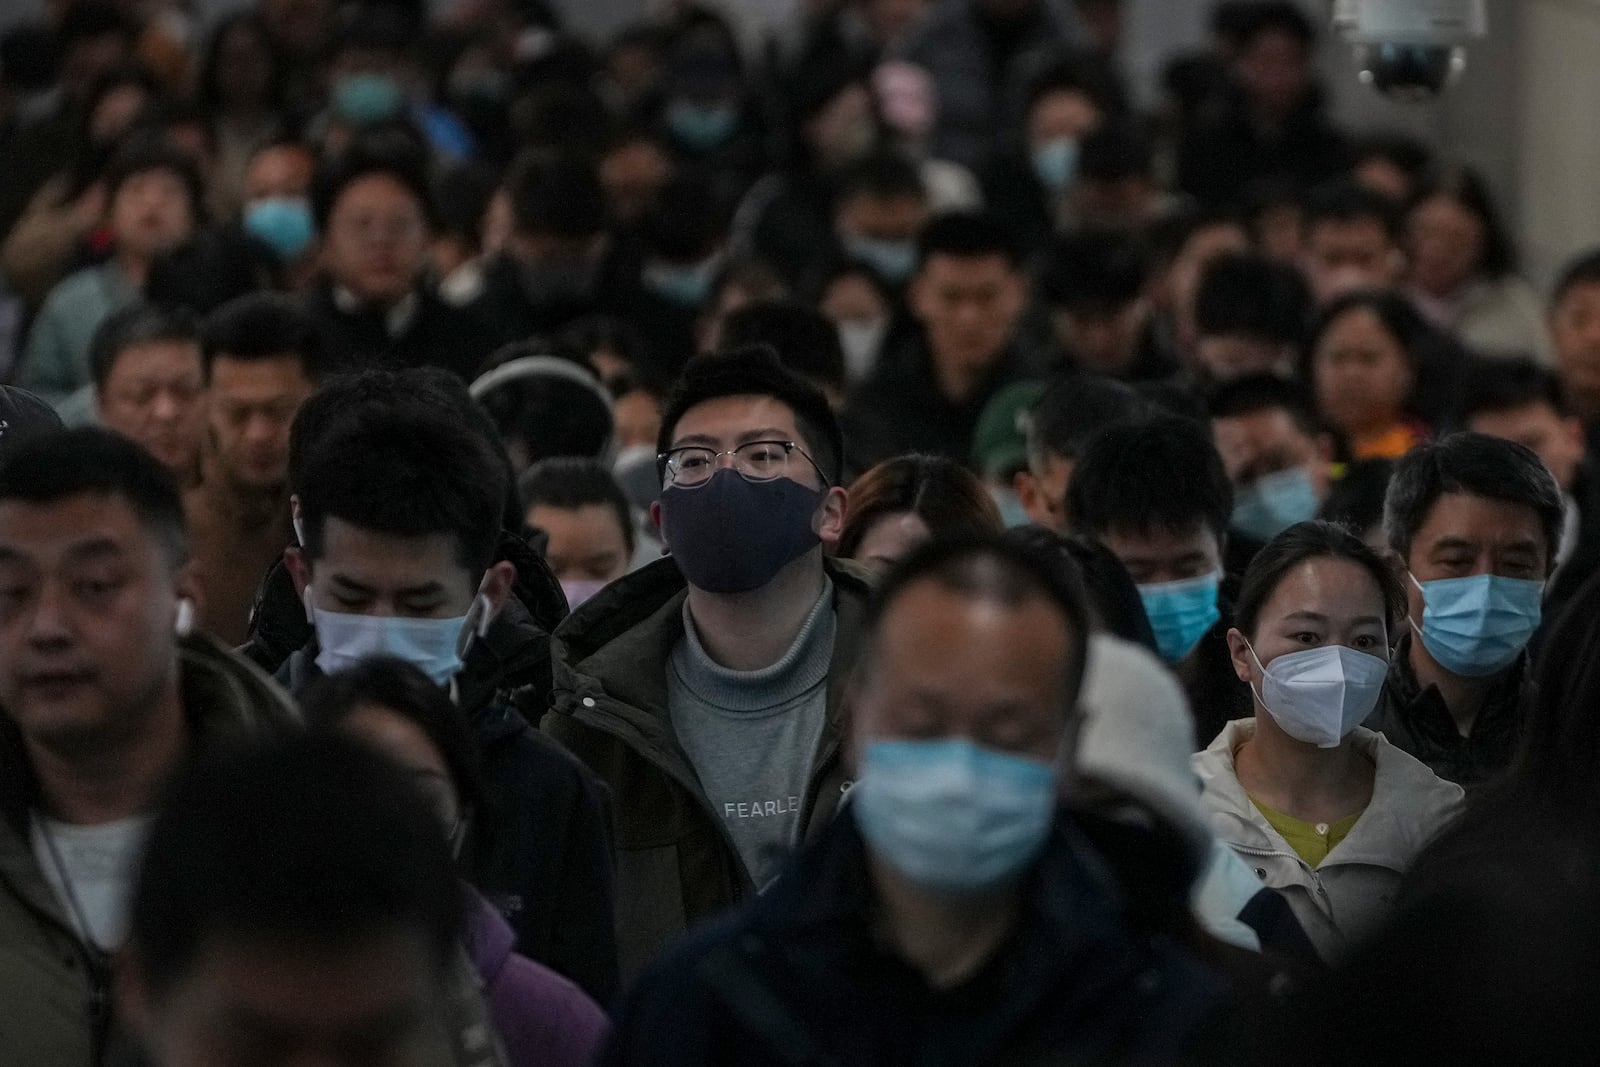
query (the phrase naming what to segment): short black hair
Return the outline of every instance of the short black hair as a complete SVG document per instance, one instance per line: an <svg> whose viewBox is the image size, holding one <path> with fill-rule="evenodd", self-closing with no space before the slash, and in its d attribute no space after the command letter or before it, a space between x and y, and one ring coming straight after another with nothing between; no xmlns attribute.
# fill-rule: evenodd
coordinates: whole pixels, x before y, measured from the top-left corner
<svg viewBox="0 0 1600 1067"><path fill-rule="evenodd" d="M1245 0L1237 3L1220 5L1213 21L1213 30L1226 36L1231 47L1242 49L1248 47L1261 35L1270 32L1282 33L1292 37L1304 48L1309 50L1316 41L1316 28L1298 4L1290 0Z"/></svg>
<svg viewBox="0 0 1600 1067"><path fill-rule="evenodd" d="M1569 414L1559 378L1555 373L1526 358L1511 359L1475 357L1467 361L1462 374L1461 396L1456 421L1465 428L1476 415L1510 411L1538 404L1548 405L1559 417Z"/></svg>
<svg viewBox="0 0 1600 1067"><path fill-rule="evenodd" d="M426 225L433 226L435 216L425 158L392 138L383 138L380 133L368 133L341 153L322 162L313 178L310 197L314 221L319 234L326 234L330 216L348 186L368 176L379 175L389 178L405 188L416 200Z"/></svg>
<svg viewBox="0 0 1600 1067"><path fill-rule="evenodd" d="M1029 81L1024 91L1022 115L1029 115L1041 100L1055 93L1078 93L1085 97L1104 115L1121 111L1125 105L1122 92L1114 74L1109 71L1104 63L1086 55L1068 55L1050 63Z"/></svg>
<svg viewBox="0 0 1600 1067"><path fill-rule="evenodd" d="M63 57L77 42L115 35L131 45L138 34L139 26L119 5L108 0L83 0L66 8L56 29L56 37Z"/></svg>
<svg viewBox="0 0 1600 1067"><path fill-rule="evenodd" d="M1081 373L1061 376L1050 383L1033 406L1027 421L1027 450L1030 465L1039 469L1050 455L1075 461L1089 441L1105 427L1130 417L1148 413L1151 405L1126 383L1106 376Z"/></svg>
<svg viewBox="0 0 1600 1067"><path fill-rule="evenodd" d="M1268 410L1281 410L1287 413L1301 432L1313 438L1323 431L1315 414L1314 404L1302 383L1271 374L1262 373L1244 376L1218 385L1208 396L1209 415L1212 420L1241 417Z"/></svg>
<svg viewBox="0 0 1600 1067"><path fill-rule="evenodd" d="M201 347L200 325L195 316L186 309L139 303L113 312L99 326L92 337L89 352L91 378L97 390L103 390L118 360L129 348L158 343L174 343L194 346L199 360Z"/></svg>
<svg viewBox="0 0 1600 1067"><path fill-rule="evenodd" d="M1084 137L1081 144L1078 173L1081 180L1114 182L1132 178L1146 178L1150 176L1153 160L1153 150L1149 139L1132 120L1111 120L1103 123Z"/></svg>
<svg viewBox="0 0 1600 1067"><path fill-rule="evenodd" d="M1220 546L1225 544L1233 507L1233 488L1206 426L1181 416L1164 415L1150 418L1124 420L1105 429L1090 442L1075 466L1068 493L1068 510L1077 530L1095 536L1114 531L1142 533L1158 530L1182 533L1198 524L1214 533Z"/></svg>
<svg viewBox="0 0 1600 1067"><path fill-rule="evenodd" d="M708 196L703 181L686 174L671 179L658 190L655 208L644 224L642 235L646 252L672 263L698 263L719 249L727 238L731 218L717 197Z"/></svg>
<svg viewBox="0 0 1600 1067"><path fill-rule="evenodd" d="M430 411L420 404L368 404L340 416L306 450L296 482L305 534L304 552L312 561L322 557L326 520L333 517L372 532L405 538L445 534L454 540L456 562L476 579L495 559L509 489L504 455L447 409Z"/></svg>
<svg viewBox="0 0 1600 1067"><path fill-rule="evenodd" d="M1328 222L1343 224L1370 221L1380 224L1391 243L1398 241L1400 234L1399 207L1382 195L1349 179L1337 179L1311 189L1304 202L1304 227L1308 234L1318 226Z"/></svg>
<svg viewBox="0 0 1600 1067"><path fill-rule="evenodd" d="M1048 553L1031 544L1008 538L1001 532L973 533L936 538L919 546L887 570L870 601L862 624L869 640L860 660L860 671L870 671L873 642L893 604L912 587L927 582L974 600L1017 608L1036 596L1050 603L1066 622L1069 633L1071 674L1062 712L1069 717L1075 708L1085 670L1088 638L1092 626L1087 597L1075 574Z"/></svg>
<svg viewBox="0 0 1600 1067"><path fill-rule="evenodd" d="M1090 314L1107 313L1123 308L1140 298L1147 276L1147 265L1142 250L1132 236L1117 230L1095 228L1071 231L1057 236L1048 247L1039 266L1038 289L1041 297L1049 305Z"/></svg>
<svg viewBox="0 0 1600 1067"><path fill-rule="evenodd" d="M498 370L517 360L548 356L548 347L536 340L507 345L490 356L486 372L474 384L473 392L479 406L489 415L501 440L520 443L530 464L554 456L598 457L607 454L614 435L614 420L607 392L589 364L585 360L554 357L552 362L520 365L521 369ZM488 376L497 372L508 375L489 388L483 387Z"/></svg>
<svg viewBox="0 0 1600 1067"><path fill-rule="evenodd" d="M533 464L518 480L523 508L528 511L537 506L573 510L587 506L609 507L614 511L629 553L635 549L635 534L630 506L622 489L609 468L596 460L576 457L553 457Z"/></svg>
<svg viewBox="0 0 1600 1067"><path fill-rule="evenodd" d="M769 345L788 369L814 383L842 390L846 387L845 363L837 329L813 306L790 300L769 300L750 303L730 313L723 321L721 343L729 348L760 344Z"/></svg>
<svg viewBox="0 0 1600 1067"><path fill-rule="evenodd" d="M1404 560L1408 560L1413 541L1444 493L1461 493L1529 508L1537 515L1543 531L1549 567L1554 566L1563 526L1563 503L1560 488L1537 454L1520 444L1478 433L1462 432L1419 445L1398 460L1385 500L1384 527L1389 546Z"/></svg>
<svg viewBox="0 0 1600 1067"><path fill-rule="evenodd" d="M1342 474L1331 483L1328 494L1318 510L1317 518L1344 526L1362 536L1383 524L1385 498L1394 468L1394 460L1380 458L1358 461L1345 465Z"/></svg>
<svg viewBox="0 0 1600 1067"><path fill-rule="evenodd" d="M184 185L191 219L196 229L206 221L205 190L202 178L193 158L150 135L134 135L115 152L107 167L104 178L108 203L115 200L122 186L134 177L154 171L165 171L177 177Z"/></svg>
<svg viewBox="0 0 1600 1067"><path fill-rule="evenodd" d="M1004 537L1057 561L1073 580L1081 583L1091 608L1094 628L1142 646L1153 654L1158 651L1154 634L1136 584L1118 558L1102 543L1092 538L1074 535L1062 535L1045 527L1030 524L1005 530Z"/></svg>
<svg viewBox="0 0 1600 1067"><path fill-rule="evenodd" d="M920 172L914 163L898 152L885 150L874 152L848 165L840 176L835 204L841 204L857 196L866 196L881 200L896 199L912 199L923 201L927 199L927 190Z"/></svg>
<svg viewBox="0 0 1600 1067"><path fill-rule="evenodd" d="M368 705L395 713L420 729L440 755L451 778L450 784L460 805L476 812L486 808L486 793L478 749L464 713L451 702L448 692L408 661L388 656L375 656L315 680L298 699L306 727L313 732L338 730L352 714Z"/></svg>
<svg viewBox="0 0 1600 1067"><path fill-rule="evenodd" d="M1328 558L1348 560L1360 566L1371 575L1383 598L1385 623L1391 638L1406 615L1406 592L1393 568L1355 533L1343 526L1325 521L1306 521L1290 526L1270 540L1253 558L1243 578L1234 606L1234 624L1248 638L1254 638L1261 611L1278 585L1291 570L1309 560Z"/></svg>
<svg viewBox="0 0 1600 1067"><path fill-rule="evenodd" d="M526 168L512 186L511 196L515 230L524 233L549 233L565 239L588 238L603 232L608 221L604 190L594 166L586 162L560 161Z"/></svg>
<svg viewBox="0 0 1600 1067"><path fill-rule="evenodd" d="M1313 301L1303 276L1297 269L1254 254L1228 254L1214 260L1204 269L1195 298L1194 316L1201 335L1243 335L1282 345L1298 345L1304 342Z"/></svg>
<svg viewBox="0 0 1600 1067"><path fill-rule="evenodd" d="M147 451L121 435L95 426L34 435L6 452L0 464L0 502L14 500L33 505L49 505L75 496L86 495L121 498L129 505L143 526L161 543L172 566L183 564L189 557L187 529L181 491L171 471Z"/></svg>
<svg viewBox="0 0 1600 1067"><path fill-rule="evenodd" d="M1551 292L1550 302L1552 306L1560 303L1573 288L1582 285L1600 285L1600 247L1581 254L1568 262L1562 270Z"/></svg>
<svg viewBox="0 0 1600 1067"><path fill-rule="evenodd" d="M303 304L287 295L274 293L254 293L236 298L215 310L204 321L202 329L206 377L209 381L213 363L219 358L246 361L280 358L287 353L296 358L306 379L314 383L320 380L322 370L320 334Z"/></svg>
<svg viewBox="0 0 1600 1067"><path fill-rule="evenodd" d="M159 253L150 265L144 287L145 298L148 302L189 308L198 315L205 315L229 301L253 292L280 288L284 269L268 246L234 226L199 229L185 240Z"/></svg>
<svg viewBox="0 0 1600 1067"><path fill-rule="evenodd" d="M704 402L725 397L747 395L769 397L785 404L795 413L797 425L829 485L838 485L842 479L843 437L838 421L822 392L785 367L772 347L762 344L694 357L686 366L665 404L656 448L661 455L670 450L677 426L687 411Z"/></svg>
<svg viewBox="0 0 1600 1067"><path fill-rule="evenodd" d="M918 262L925 265L935 256L941 255L963 259L975 259L996 256L1005 259L1013 268L1020 264L1020 254L1017 244L1008 231L992 215L982 212L962 211L942 214L935 217L925 226L918 238Z"/></svg>
<svg viewBox="0 0 1600 1067"><path fill-rule="evenodd" d="M202 953L219 942L313 946L325 951L396 933L412 934L424 942L441 985L458 954L466 910L441 825L415 786L385 759L352 739L335 736L293 735L204 757L178 777L155 818L144 851L131 904L130 939L144 978L158 999L173 992Z"/></svg>
<svg viewBox="0 0 1600 1067"><path fill-rule="evenodd" d="M1352 171L1369 161L1381 161L1398 169L1413 183L1421 182L1433 165L1432 153L1422 141L1402 132L1389 130L1365 133L1352 138L1346 153Z"/></svg>

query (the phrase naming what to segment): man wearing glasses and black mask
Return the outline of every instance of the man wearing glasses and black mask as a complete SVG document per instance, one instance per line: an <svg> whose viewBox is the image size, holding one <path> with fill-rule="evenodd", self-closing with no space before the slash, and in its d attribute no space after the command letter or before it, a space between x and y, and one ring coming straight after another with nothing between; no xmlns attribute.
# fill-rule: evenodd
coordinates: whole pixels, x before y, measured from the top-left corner
<svg viewBox="0 0 1600 1067"><path fill-rule="evenodd" d="M842 530L847 500L840 481L842 435L824 396L783 368L770 348L757 346L691 361L668 402L659 441L660 497L651 510L671 556L612 584L571 615L554 636L555 705L543 726L607 781L615 803L618 938L624 976L632 976L687 925L766 888L792 851L831 821L847 785L839 759L843 690L863 638L861 621L869 589L862 573L823 555Z"/></svg>

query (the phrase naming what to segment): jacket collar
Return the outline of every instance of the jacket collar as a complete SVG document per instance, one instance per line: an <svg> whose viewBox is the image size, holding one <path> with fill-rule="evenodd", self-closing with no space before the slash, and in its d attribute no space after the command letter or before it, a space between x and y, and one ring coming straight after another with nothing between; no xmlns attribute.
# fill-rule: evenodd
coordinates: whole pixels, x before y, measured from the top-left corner
<svg viewBox="0 0 1600 1067"><path fill-rule="evenodd" d="M1407 631L1397 642L1385 684L1397 711L1417 734L1448 747L1461 746L1463 740L1438 688L1433 685L1423 686L1410 665L1410 648L1416 634ZM1512 666L1495 679L1486 694L1482 710L1473 725L1471 739L1476 741L1515 733L1520 729L1522 694L1529 667L1529 654L1525 650Z"/></svg>
<svg viewBox="0 0 1600 1067"><path fill-rule="evenodd" d="M1350 737L1356 749L1374 763L1376 769L1372 799L1348 835L1328 855L1318 869L1347 865L1379 866L1403 873L1430 837L1461 802L1462 789L1437 777L1428 767L1389 743L1382 735L1358 726ZM1255 734L1255 719L1231 721L1209 748L1194 757L1194 765L1213 813L1212 825L1220 840L1233 847L1297 857L1295 851L1257 810L1237 777L1233 753Z"/></svg>

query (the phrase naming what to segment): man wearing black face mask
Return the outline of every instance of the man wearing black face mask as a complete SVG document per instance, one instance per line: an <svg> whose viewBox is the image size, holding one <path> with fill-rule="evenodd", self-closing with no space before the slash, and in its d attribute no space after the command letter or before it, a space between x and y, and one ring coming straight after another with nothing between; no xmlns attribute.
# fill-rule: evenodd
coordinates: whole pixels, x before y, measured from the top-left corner
<svg viewBox="0 0 1600 1067"><path fill-rule="evenodd" d="M841 694L862 640L861 621L868 589L861 572L824 558L823 546L838 540L845 513L845 492L839 488L841 433L823 395L785 371L769 348L758 346L691 361L667 405L660 436L662 492L652 511L672 556L620 580L577 609L554 637L555 706L543 726L608 782L614 800L619 949L625 976L635 973L690 923L761 890L777 875L792 848L818 834L836 811L845 783L839 759Z"/></svg>

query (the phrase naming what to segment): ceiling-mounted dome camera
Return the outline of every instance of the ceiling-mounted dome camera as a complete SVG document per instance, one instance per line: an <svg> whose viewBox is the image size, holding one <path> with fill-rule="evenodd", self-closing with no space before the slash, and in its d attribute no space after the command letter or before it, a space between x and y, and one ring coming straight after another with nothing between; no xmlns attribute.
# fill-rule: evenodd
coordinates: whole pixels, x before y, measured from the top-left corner
<svg viewBox="0 0 1600 1067"><path fill-rule="evenodd" d="M1411 101L1431 99L1445 90L1459 75L1465 64L1466 44L1487 35L1486 0L1335 0L1333 26L1354 46L1363 81L1390 97Z"/></svg>

